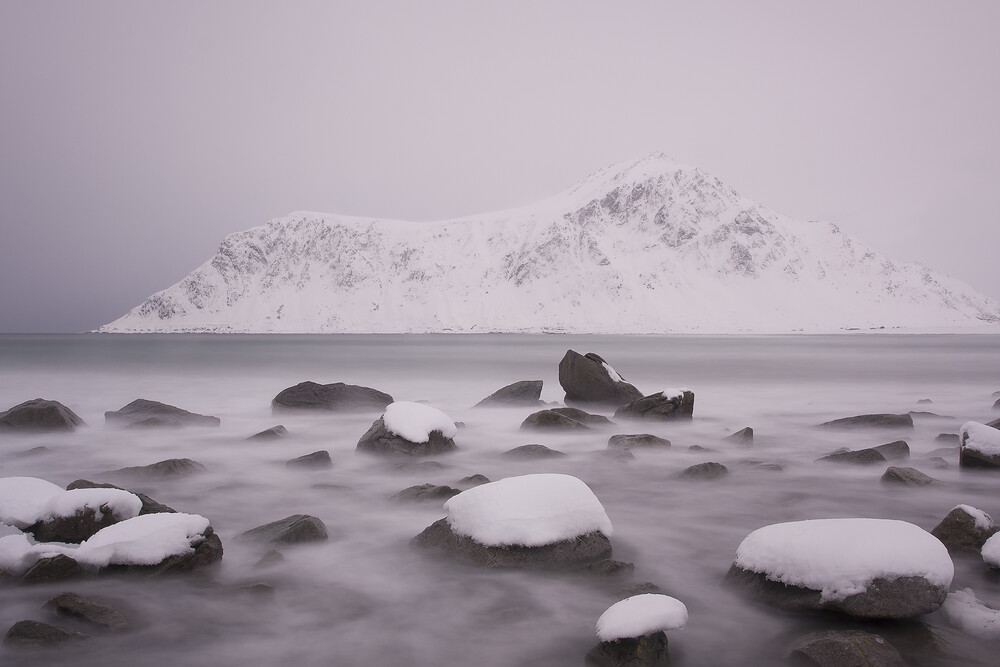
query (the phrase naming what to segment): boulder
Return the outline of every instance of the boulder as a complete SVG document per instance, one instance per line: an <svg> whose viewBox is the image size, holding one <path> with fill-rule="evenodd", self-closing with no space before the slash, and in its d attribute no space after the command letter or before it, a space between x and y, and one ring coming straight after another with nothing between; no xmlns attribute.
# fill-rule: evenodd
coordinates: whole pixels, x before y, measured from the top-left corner
<svg viewBox="0 0 1000 667"><path fill-rule="evenodd" d="M4 638L3 643L4 647L19 648L30 648L56 646L70 642L88 639L89 636L74 630L30 620L22 620L17 622L9 629Z"/></svg>
<svg viewBox="0 0 1000 667"><path fill-rule="evenodd" d="M114 524L121 519L116 518L112 509L106 505L102 505L98 508L84 507L71 516L55 516L44 519L24 528L24 532L31 533L38 542L45 542L79 543L89 538L103 528Z"/></svg>
<svg viewBox="0 0 1000 667"><path fill-rule="evenodd" d="M333 464L329 452L325 450L321 450L286 461L286 466L291 467L318 469L330 468Z"/></svg>
<svg viewBox="0 0 1000 667"><path fill-rule="evenodd" d="M515 459L545 459L563 457L565 453L540 444L526 444L503 452L502 456Z"/></svg>
<svg viewBox="0 0 1000 667"><path fill-rule="evenodd" d="M910 450L906 441L900 440L891 442L871 448L882 454L887 461L898 460L909 458L910 454Z"/></svg>
<svg viewBox="0 0 1000 667"><path fill-rule="evenodd" d="M540 395L543 384L543 380L534 380L532 381L520 381L506 386L498 390L478 403L474 407L534 406L541 404Z"/></svg>
<svg viewBox="0 0 1000 667"><path fill-rule="evenodd" d="M992 406L994 410L1000 409L1000 399L998 399Z"/></svg>
<svg viewBox="0 0 1000 667"><path fill-rule="evenodd" d="M296 544L328 540L329 536L325 524L319 519L313 516L297 514L251 529L239 535L237 539L245 541L253 541L270 544Z"/></svg>
<svg viewBox="0 0 1000 667"><path fill-rule="evenodd" d="M133 491L108 483L95 483L88 480L79 479L70 483L66 488L70 490L84 488L114 488L128 491L138 497L142 503L142 507L139 513L141 515L157 513L174 513L177 511L172 508L156 501L145 494Z"/></svg>
<svg viewBox="0 0 1000 667"><path fill-rule="evenodd" d="M694 398L694 393L688 390L683 390L678 393L668 392L662 392L639 398L619 408L614 414L615 418L642 420L672 421L677 420L689 420L693 418Z"/></svg>
<svg viewBox="0 0 1000 667"><path fill-rule="evenodd" d="M948 551L954 554L979 554L986 541L1000 530L989 515L979 509L966 505L960 505L952 509L930 532L947 547Z"/></svg>
<svg viewBox="0 0 1000 667"><path fill-rule="evenodd" d="M666 667L670 663L668 653L668 642L666 634L662 631L646 635L636 638L628 638L612 641L602 642L587 653L584 663L586 667Z"/></svg>
<svg viewBox="0 0 1000 667"><path fill-rule="evenodd" d="M205 470L205 466L191 459L183 458L179 459L170 459L143 466L130 466L111 471L107 474L135 477L172 477L202 472Z"/></svg>
<svg viewBox="0 0 1000 667"><path fill-rule="evenodd" d="M885 456L874 448L865 448L867 449L855 450L838 451L817 459L817 462L828 462L859 465L866 465L881 464L886 462Z"/></svg>
<svg viewBox="0 0 1000 667"><path fill-rule="evenodd" d="M611 437L608 442L608 449L622 449L629 450L635 448L667 448L671 447L671 441L651 434L619 434Z"/></svg>
<svg viewBox="0 0 1000 667"><path fill-rule="evenodd" d="M19 432L74 431L77 427L86 425L84 421L71 410L57 401L37 398L17 405L4 412L0 412L0 432L6 431Z"/></svg>
<svg viewBox="0 0 1000 667"><path fill-rule="evenodd" d="M473 474L459 480L458 484L464 487L473 487L491 482L489 478L481 474Z"/></svg>
<svg viewBox="0 0 1000 667"><path fill-rule="evenodd" d="M708 480L720 478L729 474L728 468L722 464L717 462L706 462L691 466L682 471L679 476L680 479L697 480Z"/></svg>
<svg viewBox="0 0 1000 667"><path fill-rule="evenodd" d="M584 565L578 571L582 574L604 577L609 577L633 574L635 568L634 564L630 562L616 560L608 558Z"/></svg>
<svg viewBox="0 0 1000 667"><path fill-rule="evenodd" d="M525 418L520 427L523 430L558 431L581 431L590 430L590 427L585 424L565 415L550 409L546 409L531 414Z"/></svg>
<svg viewBox="0 0 1000 667"><path fill-rule="evenodd" d="M410 541L415 546L443 552L452 557L485 567L514 568L573 569L580 565L610 557L612 550L610 541L601 531L594 531L574 538L540 546L507 545L501 546L486 546L469 537L455 533L445 518L435 522Z"/></svg>
<svg viewBox="0 0 1000 667"><path fill-rule="evenodd" d="M262 557L255 563L254 567L259 569L271 567L284 562L285 558L279 551L272 549L264 553Z"/></svg>
<svg viewBox="0 0 1000 667"><path fill-rule="evenodd" d="M927 486L933 484L934 480L930 477L916 469L911 467L907 467L889 466L880 478L882 482L892 484L907 486Z"/></svg>
<svg viewBox="0 0 1000 667"><path fill-rule="evenodd" d="M820 424L821 427L834 428L854 428L861 427L884 428L913 428L913 420L911 414L867 414L837 419Z"/></svg>
<svg viewBox="0 0 1000 667"><path fill-rule="evenodd" d="M788 655L797 664L819 667L903 667L904 663L898 651L882 637L871 633L854 630L842 630L811 633L801 638L792 645Z"/></svg>
<svg viewBox="0 0 1000 667"><path fill-rule="evenodd" d="M248 437L247 440L274 440L283 438L288 435L288 430L281 424L275 426Z"/></svg>
<svg viewBox="0 0 1000 667"><path fill-rule="evenodd" d="M752 428L748 426L725 437L724 441L734 442L743 445L751 445L754 441L754 433Z"/></svg>
<svg viewBox="0 0 1000 667"><path fill-rule="evenodd" d="M960 439L959 462L960 467L975 468L1000 468L1000 433L995 428L974 422L968 422L960 428Z"/></svg>
<svg viewBox="0 0 1000 667"><path fill-rule="evenodd" d="M298 411L322 411L345 412L381 411L394 401L391 395L368 387L345 384L341 382L324 385L307 381L285 389L278 393L272 401L271 407L274 414Z"/></svg>
<svg viewBox="0 0 1000 667"><path fill-rule="evenodd" d="M42 558L35 562L22 576L20 580L21 584L42 584L73 579L83 576L84 570L77 561L63 554L60 554L52 557Z"/></svg>
<svg viewBox="0 0 1000 667"><path fill-rule="evenodd" d="M958 444L960 443L960 438L958 434L950 433L941 433L936 436L935 441L951 443Z"/></svg>
<svg viewBox="0 0 1000 667"><path fill-rule="evenodd" d="M456 495L462 491L453 487L428 484L423 484L406 488L394 496L393 499L399 501L443 501Z"/></svg>
<svg viewBox="0 0 1000 667"><path fill-rule="evenodd" d="M57 614L68 616L111 631L121 631L129 629L130 625L128 619L119 612L107 606L93 601L71 592L64 592L49 600L45 606L52 608Z"/></svg>
<svg viewBox="0 0 1000 667"><path fill-rule="evenodd" d="M384 417L379 417L359 441L355 451L384 455L426 456L456 451L457 447L452 437L446 437L440 430L435 430L429 433L428 441L422 443L414 442L392 432L386 427Z"/></svg>
<svg viewBox="0 0 1000 667"><path fill-rule="evenodd" d="M129 427L170 427L193 426L218 427L222 421L217 417L197 414L160 402L140 398L133 401L119 410L105 412L106 423Z"/></svg>
<svg viewBox="0 0 1000 667"><path fill-rule="evenodd" d="M584 424L592 426L597 425L612 425L613 421L602 415L589 413L583 410L572 407L555 407L550 410Z"/></svg>
<svg viewBox="0 0 1000 667"><path fill-rule="evenodd" d="M997 429L1000 429L1000 419L998 419L986 423L987 426Z"/></svg>
<svg viewBox="0 0 1000 667"><path fill-rule="evenodd" d="M222 541L210 525L202 535L202 539L194 545L194 551L185 553L169 556L156 565L139 565L109 566L108 570L113 571L121 569L138 572L152 576L167 575L190 572L196 569L215 564L222 560L224 551Z"/></svg>
<svg viewBox="0 0 1000 667"><path fill-rule="evenodd" d="M572 350L568 350L559 364L559 381L566 394L565 403L606 405L616 407L624 405L642 397L641 392L622 378L599 355L592 353L581 355Z"/></svg>

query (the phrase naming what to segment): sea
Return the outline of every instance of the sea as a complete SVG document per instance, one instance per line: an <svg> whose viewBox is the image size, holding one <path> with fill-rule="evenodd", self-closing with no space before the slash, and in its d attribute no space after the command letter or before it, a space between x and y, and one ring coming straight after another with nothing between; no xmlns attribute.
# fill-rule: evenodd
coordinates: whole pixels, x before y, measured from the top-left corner
<svg viewBox="0 0 1000 667"><path fill-rule="evenodd" d="M606 609L641 584L653 584L688 606L689 624L668 634L671 665L781 665L792 643L812 631L858 628L878 633L898 649L910 665L995 665L1000 642L963 633L943 610L910 621L869 623L818 613L793 613L766 607L725 582L725 576L744 537L771 523L817 518L868 517L905 520L930 531L956 504L969 504L1000 518L1000 472L959 469L957 444L937 439L968 421L991 421L1000 384L1000 336L862 334L819 336L347 335L0 335L0 410L37 397L61 401L88 424L69 434L0 435L0 476L34 476L64 486L74 480L112 481L109 471L174 458L191 458L206 466L202 473L133 482L130 486L177 510L206 516L223 541L225 556L218 567L174 577L105 576L35 587L0 581L0 633L22 618L54 622L44 603L60 592L73 591L121 610L134 624L131 631L100 635L64 650L0 651L0 662L12 664L153 665L578 666L597 641L595 622ZM411 546L409 540L446 514L440 502L403 502L393 497L408 487L425 483L458 487L464 477L478 473L494 480L543 471L578 476L595 492L613 523L613 558L634 564L633 572L611 576L475 568ZM568 350L597 353L646 395L667 388L688 388L695 393L694 417L689 422L623 422L572 435L522 431L519 425L534 408L474 408L476 403L502 386L521 380L543 380L542 401L562 402L557 364ZM380 414L271 414L271 400L283 389L306 380L364 385L407 401L425 401L460 423L456 452L417 462L357 454L356 443ZM104 413L142 397L221 418L221 427L131 431L105 423ZM879 480L888 464L860 466L816 462L831 451L869 447L900 439L909 443L909 465L937 480L929 487L896 487ZM269 547L236 539L243 531L295 514L315 515L328 526L328 541L280 548L281 562L259 564ZM1000 609L1000 580L977 556L957 557L953 590L970 588L983 603ZM816 425L842 416L913 412L914 429L828 430ZM632 461L606 455L610 436L623 433L651 433L671 440L670 448L635 451ZM724 464L730 473L714 480L680 480L682 470L708 460ZM513 460L502 453L524 444L543 444L566 455L551 459ZM326 449L334 465L317 470L286 467L288 459ZM251 442L247 437L278 424L286 426L288 438ZM749 425L755 433L752 445L726 441L726 436Z"/></svg>

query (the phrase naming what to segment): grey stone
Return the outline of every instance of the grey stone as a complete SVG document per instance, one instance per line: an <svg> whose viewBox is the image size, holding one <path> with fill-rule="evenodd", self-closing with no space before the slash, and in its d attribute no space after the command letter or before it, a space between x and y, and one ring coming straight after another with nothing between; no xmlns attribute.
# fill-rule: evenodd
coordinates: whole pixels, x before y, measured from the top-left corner
<svg viewBox="0 0 1000 667"><path fill-rule="evenodd" d="M917 401L918 404L929 404L933 403L933 400L928 398L922 398Z"/></svg>
<svg viewBox="0 0 1000 667"><path fill-rule="evenodd" d="M46 647L60 645L70 642L88 639L89 636L77 631L31 620L22 620L17 622L9 629L4 638L3 643L4 647L19 648L29 648Z"/></svg>
<svg viewBox="0 0 1000 667"><path fill-rule="evenodd" d="M123 426L152 427L166 427L195 426L218 427L221 422L220 418L190 412L170 405L155 401L139 398L118 410L105 412L106 423Z"/></svg>
<svg viewBox="0 0 1000 667"><path fill-rule="evenodd" d="M292 412L305 410L314 411L352 412L369 411L382 411L394 401L391 395L371 388L341 383L323 384L307 381L285 389L278 393L272 401L272 413Z"/></svg>
<svg viewBox="0 0 1000 667"><path fill-rule="evenodd" d="M704 462L706 463L697 464L689 467L680 473L679 477L682 479L695 480L709 480L721 478L729 474L728 468L722 464L717 462Z"/></svg>
<svg viewBox="0 0 1000 667"><path fill-rule="evenodd" d="M100 530L117 522L109 505L105 504L100 506L100 519L97 510L91 507L86 507L77 511L71 516L49 517L25 528L24 532L31 533L38 542L47 542L80 543L92 536Z"/></svg>
<svg viewBox="0 0 1000 667"><path fill-rule="evenodd" d="M273 549L266 552L254 565L255 568L267 568L278 564L284 562L285 558L279 551Z"/></svg>
<svg viewBox="0 0 1000 667"><path fill-rule="evenodd" d="M289 434L285 426L279 424L275 426L248 437L247 440L274 440L284 438Z"/></svg>
<svg viewBox="0 0 1000 667"><path fill-rule="evenodd" d="M317 469L331 468L333 464L329 452L325 450L321 450L286 461L286 466L291 467L295 467Z"/></svg>
<svg viewBox="0 0 1000 667"><path fill-rule="evenodd" d="M202 464L186 458L170 459L143 466L131 466L111 471L107 474L135 477L172 477L202 472L206 469Z"/></svg>
<svg viewBox="0 0 1000 667"><path fill-rule="evenodd" d="M869 465L885 463L886 459L882 453L873 448L843 451L838 451L817 459L817 462L827 462L860 465Z"/></svg>
<svg viewBox="0 0 1000 667"><path fill-rule="evenodd" d="M473 474L459 480L458 484L465 487L472 487L482 485L490 482L489 478L480 474Z"/></svg>
<svg viewBox="0 0 1000 667"><path fill-rule="evenodd" d="M57 595L45 605L52 608L59 614L72 617L113 631L121 631L129 629L130 624L127 618L115 609L88 599L70 591Z"/></svg>
<svg viewBox="0 0 1000 667"><path fill-rule="evenodd" d="M664 590L657 584L650 582L642 582L617 591L615 595L616 600L620 601L636 595L651 593L654 594L664 594Z"/></svg>
<svg viewBox="0 0 1000 667"><path fill-rule="evenodd" d="M223 546L221 540L210 525L202 535L203 539L193 545L195 551L168 557L156 565L147 565L131 564L123 566L110 566L105 570L112 571L118 571L122 570L135 572L150 576L172 575L182 573L187 573L200 568L216 564L223 559Z"/></svg>
<svg viewBox="0 0 1000 667"><path fill-rule="evenodd" d="M960 443L960 437L958 434L950 433L941 433L936 436L935 440L941 442L955 443L956 444Z"/></svg>
<svg viewBox="0 0 1000 667"><path fill-rule="evenodd" d="M506 386L498 390L478 403L474 407L517 406L536 406L540 404L540 395L543 385L543 380L535 380L531 381L520 381Z"/></svg>
<svg viewBox="0 0 1000 667"><path fill-rule="evenodd" d="M426 456L456 451L457 447L453 439L445 437L441 431L432 431L427 442L421 443L414 443L388 430L385 425L383 417L379 417L361 438L357 445L356 451L382 455Z"/></svg>
<svg viewBox="0 0 1000 667"><path fill-rule="evenodd" d="M947 548L950 553L956 554L965 553L978 555L981 551L983 545L989 538L1000 530L991 520L990 525L984 528L977 525L974 517L959 506L951 510L931 531L931 534L942 542Z"/></svg>
<svg viewBox="0 0 1000 667"><path fill-rule="evenodd" d="M590 575L604 577L621 576L631 574L634 572L635 567L633 563L606 558L587 564L580 568L579 572Z"/></svg>
<svg viewBox="0 0 1000 667"><path fill-rule="evenodd" d="M176 510L159 502L140 492L138 492L108 483L95 483L88 480L79 479L72 482L66 486L67 490L71 490L81 488L111 488L129 491L138 497L142 501L142 505L139 515L158 513L174 513Z"/></svg>
<svg viewBox="0 0 1000 667"><path fill-rule="evenodd" d="M993 428L1000 429L1000 418L997 419L986 423L986 425L991 427Z"/></svg>
<svg viewBox="0 0 1000 667"><path fill-rule="evenodd" d="M843 630L812 633L801 638L790 648L789 655L798 665L821 667L903 667L904 663L898 651L882 637L871 633L854 630Z"/></svg>
<svg viewBox="0 0 1000 667"><path fill-rule="evenodd" d="M580 354L572 350L568 350L559 364L559 382L566 394L566 403L606 405L616 408L642 397L641 392L628 382L613 380L605 368L603 358L594 353Z"/></svg>
<svg viewBox="0 0 1000 667"><path fill-rule="evenodd" d="M837 419L820 424L821 427L838 428L871 427L886 428L913 428L913 420L911 414L867 414Z"/></svg>
<svg viewBox="0 0 1000 667"><path fill-rule="evenodd" d="M577 431L590 430L590 427L583 423L550 409L534 412L524 419L520 427L523 430L558 431Z"/></svg>
<svg viewBox="0 0 1000 667"><path fill-rule="evenodd" d="M543 459L563 457L565 453L540 444L526 444L504 452L502 456L509 458L520 459Z"/></svg>
<svg viewBox="0 0 1000 667"><path fill-rule="evenodd" d="M610 425L614 423L604 415L593 414L577 408L571 407L555 407L550 410L584 424L592 426L597 425Z"/></svg>
<svg viewBox="0 0 1000 667"><path fill-rule="evenodd" d="M752 428L748 426L724 438L724 440L744 445L749 445L754 443L754 432Z"/></svg>
<svg viewBox="0 0 1000 667"><path fill-rule="evenodd" d="M882 454L887 461L898 460L909 458L910 454L910 450L906 441L900 440L891 442L871 448Z"/></svg>
<svg viewBox="0 0 1000 667"><path fill-rule="evenodd" d="M659 393L637 399L619 408L614 414L614 418L641 420L670 421L692 419L694 406L694 393L690 391L684 391L682 396L666 397Z"/></svg>
<svg viewBox="0 0 1000 667"><path fill-rule="evenodd" d="M423 484L406 488L392 498L399 501L441 501L446 500L460 493L460 490L449 486L442 486L431 484Z"/></svg>
<svg viewBox="0 0 1000 667"><path fill-rule="evenodd" d="M610 542L603 533L596 531L572 539L541 546L514 545L493 547L481 544L469 537L455 533L446 519L439 519L410 541L416 546L442 552L454 558L489 568L523 568L574 569L580 565L610 557L612 550Z"/></svg>
<svg viewBox="0 0 1000 667"><path fill-rule="evenodd" d="M906 486L927 486L933 484L934 480L925 474L911 467L907 467L889 466L881 478L881 482Z"/></svg>
<svg viewBox="0 0 1000 667"><path fill-rule="evenodd" d="M589 651L584 660L586 667L665 667L669 664L668 641L665 633L661 631L656 633L635 638L630 638L601 643Z"/></svg>
<svg viewBox="0 0 1000 667"><path fill-rule="evenodd" d="M325 524L319 519L313 516L297 514L251 529L239 535L237 539L244 541L253 541L270 544L296 544L328 540L329 536Z"/></svg>
<svg viewBox="0 0 1000 667"><path fill-rule="evenodd" d="M63 431L74 431L77 427L86 425L82 419L66 406L57 401L37 398L17 405L4 412L0 412L0 431L40 432Z"/></svg>
<svg viewBox="0 0 1000 667"><path fill-rule="evenodd" d="M85 573L77 561L65 555L61 554L53 557L42 558L35 562L21 577L20 584L42 584L69 580L81 577Z"/></svg>
<svg viewBox="0 0 1000 667"><path fill-rule="evenodd" d="M667 448L671 447L671 441L651 434L619 434L611 437L608 442L608 449L625 449L627 450L635 448Z"/></svg>

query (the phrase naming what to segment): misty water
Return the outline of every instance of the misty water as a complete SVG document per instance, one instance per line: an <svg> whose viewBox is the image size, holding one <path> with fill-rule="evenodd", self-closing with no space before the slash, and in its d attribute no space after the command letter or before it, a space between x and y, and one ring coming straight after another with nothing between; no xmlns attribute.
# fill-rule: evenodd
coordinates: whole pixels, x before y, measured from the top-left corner
<svg viewBox="0 0 1000 667"><path fill-rule="evenodd" d="M934 440L939 433L956 433L963 420L994 420L992 392L1000 389L1000 337L867 335L758 337L497 335L463 336L0 336L0 410L35 397L60 400L90 425L67 435L0 436L0 476L37 476L63 486L76 479L116 482L105 472L185 456L203 463L206 473L124 484L176 509L208 517L226 548L221 566L189 575L157 579L117 575L36 587L1 583L0 632L21 619L52 620L41 605L60 591L71 590L118 608L136 624L129 633L99 636L70 650L16 653L20 664L304 665L579 665L596 640L594 622L630 586L650 581L688 605L688 627L669 633L672 665L756 665L778 663L796 637L819 628L868 628L885 636L914 664L994 664L997 643L968 636L950 626L942 610L907 623L858 623L828 615L779 612L750 600L723 582L740 541L753 530L774 522L827 517L875 517L907 520L929 530L960 502L1000 515L1000 473L959 470L957 446ZM622 578L476 569L409 546L410 539L444 514L440 503L401 503L391 497L416 483L448 484L477 473L495 479L534 472L562 472L584 479L601 501L614 525L614 558L635 563L634 574ZM694 419L687 423L621 423L582 435L542 435L519 431L526 409L472 409L474 404L503 385L526 379L544 379L543 401L562 401L556 366L567 349L600 354L646 395L667 387L690 387L696 394ZM270 401L280 390L306 380L370 385L400 400L426 401L464 424L455 439L460 451L415 464L354 453L357 441L379 414L271 415ZM886 465L862 467L814 462L839 447L862 448L901 438L911 445L911 465L940 481L931 488L895 488L879 483ZM318 516L330 530L329 542L283 548L284 561L265 568L255 566L267 547L232 539L250 528L297 513ZM222 427L135 431L105 425L103 416L140 396L222 418ZM915 429L833 431L815 428L820 422L861 413L912 411L940 414L914 416ZM1000 583L977 557L956 559L955 589L969 587L988 605L1000 608ZM646 432L671 439L668 451L637 451L630 462L604 455L610 435ZM688 466L707 461L721 461L732 473L714 481L682 481L675 477ZM501 453L527 443L542 443L568 455L554 460L510 460ZM288 469L286 460L321 449L329 450L334 467L322 470ZM268 442L246 441L248 436L279 423L289 428L289 438ZM756 431L752 447L722 440L745 425ZM257 582L274 586L273 596L240 590Z"/></svg>

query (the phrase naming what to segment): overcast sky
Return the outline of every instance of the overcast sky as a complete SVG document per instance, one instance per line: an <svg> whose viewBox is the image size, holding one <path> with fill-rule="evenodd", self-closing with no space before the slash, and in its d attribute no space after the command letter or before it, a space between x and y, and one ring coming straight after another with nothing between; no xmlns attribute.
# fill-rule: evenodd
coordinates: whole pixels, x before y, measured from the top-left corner
<svg viewBox="0 0 1000 667"><path fill-rule="evenodd" d="M426 221L523 205L556 193L596 169L658 151L713 173L748 197L793 218L831 220L893 259L921 261L1000 300L1000 2L849 1L607 2L198 2L0 1L0 332L84 331L110 321L207 261L225 236L299 209Z"/></svg>

